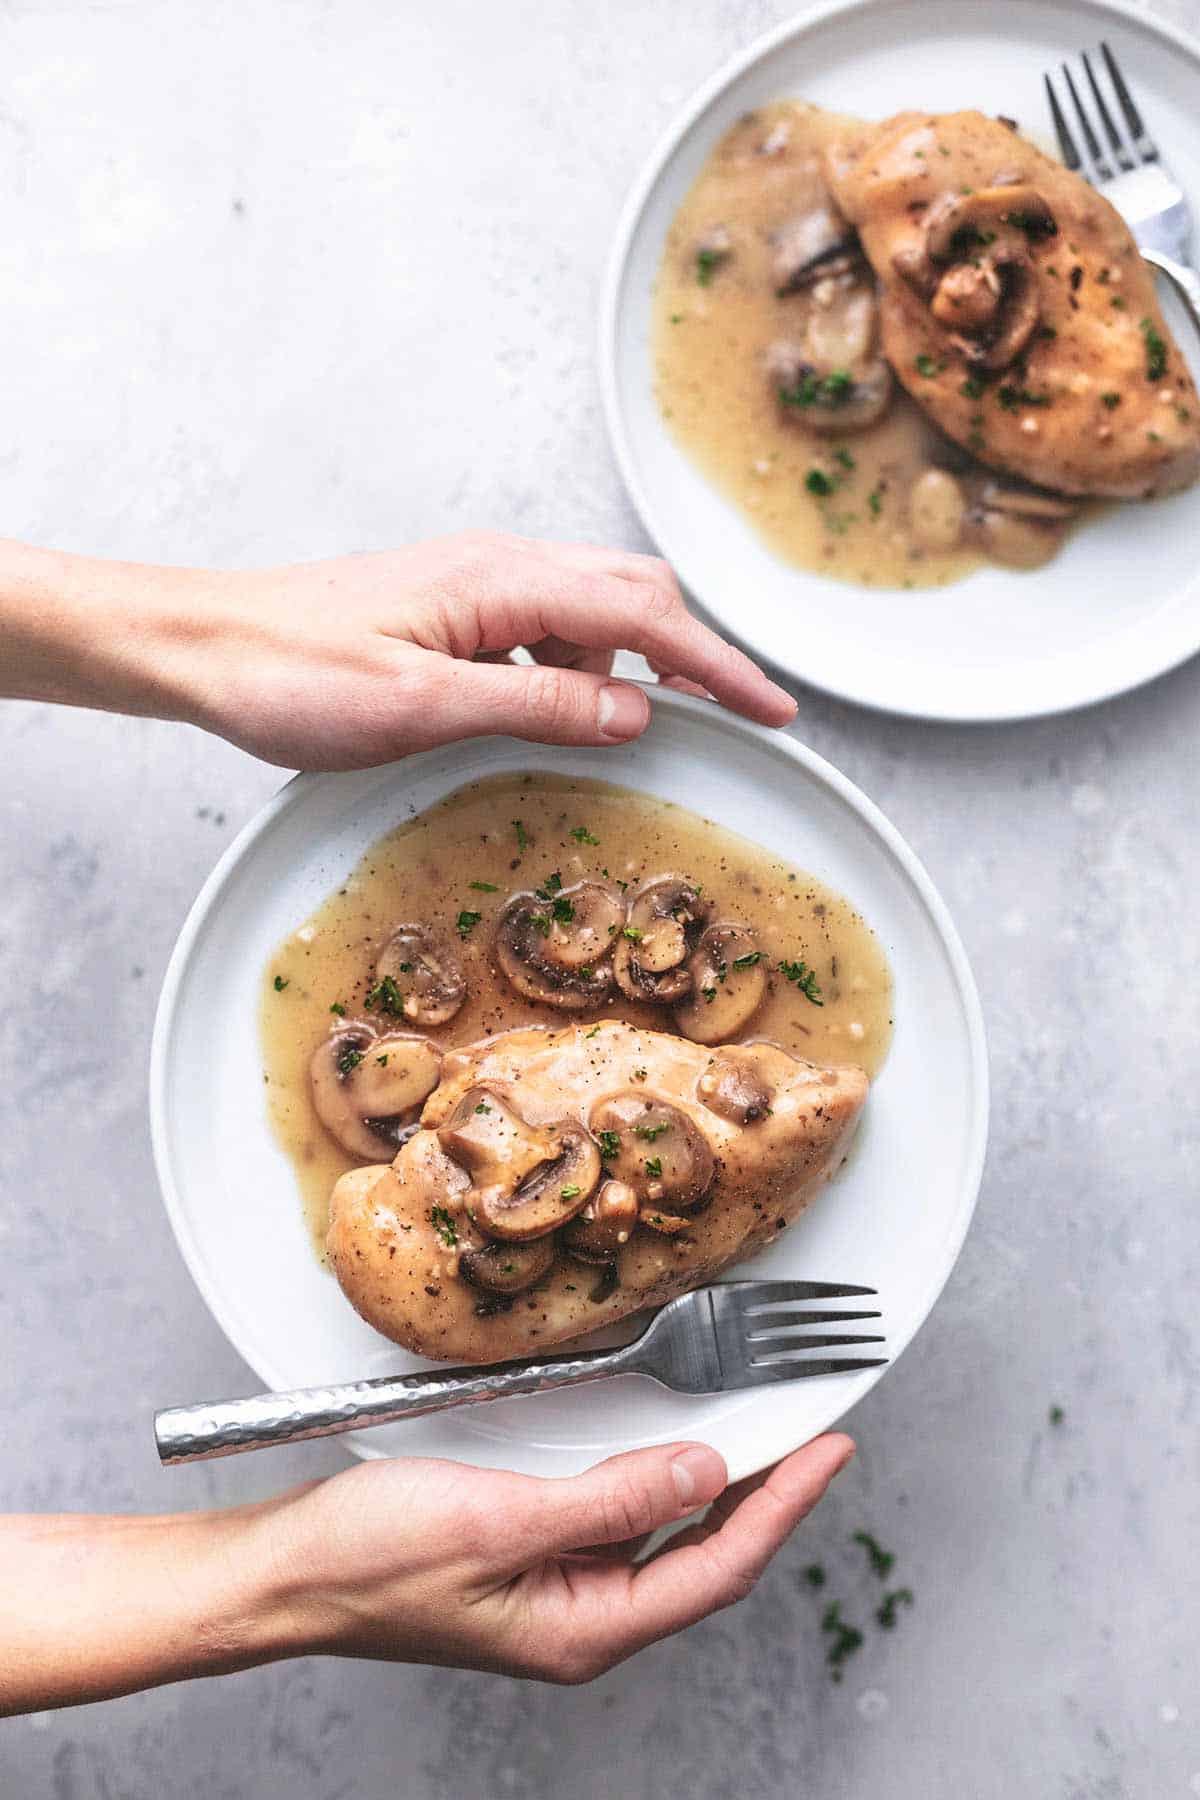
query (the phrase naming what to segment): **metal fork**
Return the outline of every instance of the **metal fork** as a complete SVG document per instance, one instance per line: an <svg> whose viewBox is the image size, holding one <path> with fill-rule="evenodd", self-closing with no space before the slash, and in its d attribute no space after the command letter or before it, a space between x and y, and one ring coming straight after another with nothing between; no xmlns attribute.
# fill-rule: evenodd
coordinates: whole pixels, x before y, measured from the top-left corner
<svg viewBox="0 0 1200 1800"><path fill-rule="evenodd" d="M1079 139L1074 138L1049 74L1043 77L1064 164L1069 170L1080 171L1124 217L1145 259L1163 271L1184 297L1195 324L1200 330L1200 276L1191 266L1192 219L1189 203L1181 186L1162 161L1159 150L1148 133L1110 46L1101 42L1100 51L1107 77L1108 96L1086 51L1080 58L1099 122L1099 130L1086 107L1066 62L1060 68L1078 125Z"/></svg>
<svg viewBox="0 0 1200 1800"><path fill-rule="evenodd" d="M879 1311L804 1310L804 1302L876 1295L873 1288L814 1281L737 1281L696 1290L665 1305L635 1341L620 1348L571 1356L381 1378L169 1409L155 1415L156 1443L163 1464L190 1462L386 1424L461 1405L544 1392L622 1374L641 1373L680 1393L705 1394L750 1388L774 1382L881 1367L886 1357L810 1357L811 1350L885 1342L882 1336L813 1333L812 1326L880 1318Z"/></svg>

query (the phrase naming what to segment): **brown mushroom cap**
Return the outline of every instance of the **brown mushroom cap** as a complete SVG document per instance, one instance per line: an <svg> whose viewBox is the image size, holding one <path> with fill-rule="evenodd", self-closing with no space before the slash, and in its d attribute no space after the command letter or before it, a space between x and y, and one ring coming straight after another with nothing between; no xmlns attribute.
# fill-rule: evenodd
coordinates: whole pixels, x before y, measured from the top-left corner
<svg viewBox="0 0 1200 1800"><path fill-rule="evenodd" d="M732 1123L745 1126L766 1117L770 1111L771 1091L763 1076L759 1059L752 1051L748 1053L739 1046L727 1046L715 1055L697 1083L697 1096L711 1110Z"/></svg>
<svg viewBox="0 0 1200 1800"><path fill-rule="evenodd" d="M638 1222L639 1198L631 1186L611 1177L602 1182L598 1191L577 1216L562 1232L561 1241L565 1249L578 1259L590 1263L609 1262L629 1239Z"/></svg>
<svg viewBox="0 0 1200 1800"><path fill-rule="evenodd" d="M525 1243L488 1243L482 1247L465 1250L459 1258L459 1273L468 1283L490 1294L509 1296L526 1290L545 1275L556 1259L556 1245L552 1236L548 1235Z"/></svg>
<svg viewBox="0 0 1200 1800"><path fill-rule="evenodd" d="M631 998L663 1006L676 1003L690 991L691 977L686 966L687 957L708 913L694 885L682 877L667 875L646 882L630 897L628 919L618 935L612 964L618 986Z"/></svg>
<svg viewBox="0 0 1200 1800"><path fill-rule="evenodd" d="M462 970L452 952L423 925L405 924L397 928L377 956L373 985L367 997L367 1007L399 1015L413 1023L431 1026L445 1023L458 1012L467 994Z"/></svg>
<svg viewBox="0 0 1200 1800"><path fill-rule="evenodd" d="M471 1212L480 1229L507 1242L523 1242L548 1234L575 1217L585 1207L601 1176L601 1157L595 1142L580 1125L566 1123L546 1129L550 1153L514 1190L494 1185L482 1188L468 1199Z"/></svg>
<svg viewBox="0 0 1200 1800"><path fill-rule="evenodd" d="M609 992L613 975L612 950L623 919L623 905L612 889L597 881L583 881L552 893L524 892L511 896L497 919L494 945L497 962L510 984L522 995L552 1006L576 1010L601 1004Z"/></svg>
<svg viewBox="0 0 1200 1800"><path fill-rule="evenodd" d="M451 1115L436 1133L444 1153L466 1171L477 1190L497 1189L513 1193L526 1176L555 1153L547 1133L532 1127L492 1089L473 1086L463 1094Z"/></svg>
<svg viewBox="0 0 1200 1800"><path fill-rule="evenodd" d="M310 1062L310 1085L315 1110L324 1126L342 1147L352 1154L377 1160L383 1151L395 1151L414 1127L422 1105L441 1079L441 1052L425 1037L396 1033L379 1036L372 1025L364 1021L342 1025L319 1045Z"/></svg>
<svg viewBox="0 0 1200 1800"><path fill-rule="evenodd" d="M681 1033L695 1041L710 1044L727 1042L745 1028L762 1001L766 988L766 975L757 938L751 928L734 921L709 925L699 939L687 963L692 985L689 997L675 1009L675 1020Z"/></svg>
<svg viewBox="0 0 1200 1800"><path fill-rule="evenodd" d="M716 1163L710 1144L688 1114L677 1107L638 1090L627 1089L605 1097L593 1106L589 1121L592 1132L602 1138L605 1172L634 1190L642 1207L666 1205L683 1211L696 1206L706 1197L716 1175Z"/></svg>

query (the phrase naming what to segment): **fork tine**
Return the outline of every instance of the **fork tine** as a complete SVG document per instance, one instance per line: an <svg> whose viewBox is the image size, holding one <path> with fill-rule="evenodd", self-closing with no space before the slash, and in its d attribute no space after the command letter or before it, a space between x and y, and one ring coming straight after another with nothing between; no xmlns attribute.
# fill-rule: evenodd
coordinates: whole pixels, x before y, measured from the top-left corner
<svg viewBox="0 0 1200 1800"><path fill-rule="evenodd" d="M787 1310L751 1314L747 1320L747 1341L752 1342L757 1338L779 1330L797 1330L812 1324L823 1324L875 1319L882 1317L880 1311L857 1311L811 1310L798 1307Z"/></svg>
<svg viewBox="0 0 1200 1800"><path fill-rule="evenodd" d="M1100 180L1112 179L1112 172L1102 154L1100 145L1078 95L1069 67L1064 62L1062 71L1093 169L1087 167L1087 158L1083 158L1084 172L1094 185L1098 176Z"/></svg>
<svg viewBox="0 0 1200 1800"><path fill-rule="evenodd" d="M800 1361L809 1348L827 1348L860 1344L886 1342L886 1337L879 1334L814 1334L801 1337L771 1338L761 1342L750 1340L751 1355L748 1360L753 1369Z"/></svg>
<svg viewBox="0 0 1200 1800"><path fill-rule="evenodd" d="M747 1371L747 1379L735 1385L756 1387L779 1381L790 1381L810 1377L846 1373L885 1366L888 1358L815 1358L803 1361L797 1360L763 1366L755 1366Z"/></svg>
<svg viewBox="0 0 1200 1800"><path fill-rule="evenodd" d="M1127 124L1134 140L1134 148L1142 161L1157 161L1159 154L1157 148L1148 134L1112 51L1107 43L1102 41L1100 48L1109 76Z"/></svg>
<svg viewBox="0 0 1200 1800"><path fill-rule="evenodd" d="M718 1291L729 1293L736 1299L744 1297L747 1303L743 1309L747 1317L764 1310L768 1306L813 1299L836 1299L865 1296L877 1297L877 1290L871 1287L815 1281L743 1281L716 1284Z"/></svg>
<svg viewBox="0 0 1200 1800"><path fill-rule="evenodd" d="M1064 164L1071 171L1079 170L1081 160L1058 100L1050 75L1043 75L1044 83L1055 129Z"/></svg>
<svg viewBox="0 0 1200 1800"><path fill-rule="evenodd" d="M1089 56L1085 51L1082 58L1085 73L1098 110L1105 134L1120 166L1127 171L1136 165L1132 148L1122 136L1114 122L1095 76Z"/></svg>

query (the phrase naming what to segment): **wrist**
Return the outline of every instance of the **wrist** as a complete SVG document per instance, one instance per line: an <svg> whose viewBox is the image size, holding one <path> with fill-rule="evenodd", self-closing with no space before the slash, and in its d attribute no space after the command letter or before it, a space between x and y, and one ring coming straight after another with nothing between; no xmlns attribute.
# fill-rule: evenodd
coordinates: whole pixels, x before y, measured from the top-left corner
<svg viewBox="0 0 1200 1800"><path fill-rule="evenodd" d="M0 618L4 648L0 666L0 692L7 696L183 720L195 715L192 672L197 646L219 630L214 600L219 578L206 571L114 562L0 542Z"/></svg>

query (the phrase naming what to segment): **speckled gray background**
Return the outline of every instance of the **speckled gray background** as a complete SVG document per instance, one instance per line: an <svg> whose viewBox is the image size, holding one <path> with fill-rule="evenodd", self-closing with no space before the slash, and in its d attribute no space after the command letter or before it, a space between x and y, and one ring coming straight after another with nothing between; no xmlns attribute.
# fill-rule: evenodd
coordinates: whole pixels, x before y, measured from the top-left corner
<svg viewBox="0 0 1200 1800"><path fill-rule="evenodd" d="M1195 1546L1200 1537L1198 1269L1200 861L1196 830L1200 663L1116 705L1034 727L965 732L894 723L804 696L800 730L883 804L928 862L963 930L989 1017L996 1095L992 1153L976 1224L946 1296L912 1351L854 1417L860 1459L749 1602L584 1689L563 1692L480 1677L313 1660L0 1726L2 1800L415 1800L814 1796L818 1800L1160 1800L1200 1793ZM686 6L262 1L36 0L0 8L0 476L5 526L16 535L114 555L237 563L372 547L475 522L634 544L641 540L606 451L591 360L597 277L625 184L689 88L788 8L781 0L690 0ZM154 1404L253 1384L191 1287L157 1200L145 1119L145 1070L156 989L178 924L220 849L279 782L276 773L185 728L13 706L0 710L0 1067L0 1476L9 1508L144 1509L240 1500L342 1465L329 1445L162 1474L148 1428ZM863 1525L893 1546L917 1604L890 1637L874 1630L840 1689L830 1684L803 1564L820 1558L853 1617L872 1597L846 1538Z"/></svg>

